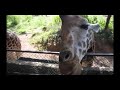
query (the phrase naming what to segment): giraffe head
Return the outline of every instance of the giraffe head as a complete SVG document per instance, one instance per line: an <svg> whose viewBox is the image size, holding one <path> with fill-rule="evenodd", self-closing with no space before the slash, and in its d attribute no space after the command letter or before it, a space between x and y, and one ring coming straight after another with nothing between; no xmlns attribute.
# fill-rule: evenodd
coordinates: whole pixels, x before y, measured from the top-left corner
<svg viewBox="0 0 120 90"><path fill-rule="evenodd" d="M101 27L97 24L92 24L88 23L88 21L84 18L78 15L60 15L61 21L62 19L61 33L62 47L59 58L59 68L61 73L64 74L79 75L81 73L82 67L80 63L82 59L85 55L87 52L87 51L91 46L91 45L93 38L93 32L97 32L99 31L99 27Z"/></svg>

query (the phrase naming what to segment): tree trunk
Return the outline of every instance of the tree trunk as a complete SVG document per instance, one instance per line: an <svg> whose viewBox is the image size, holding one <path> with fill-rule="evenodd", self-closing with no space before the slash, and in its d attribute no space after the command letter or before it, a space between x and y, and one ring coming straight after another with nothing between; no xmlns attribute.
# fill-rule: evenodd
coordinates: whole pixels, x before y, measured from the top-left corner
<svg viewBox="0 0 120 90"><path fill-rule="evenodd" d="M110 19L112 15L108 15L106 20L106 24L104 30L107 31L108 31L108 27L110 20Z"/></svg>

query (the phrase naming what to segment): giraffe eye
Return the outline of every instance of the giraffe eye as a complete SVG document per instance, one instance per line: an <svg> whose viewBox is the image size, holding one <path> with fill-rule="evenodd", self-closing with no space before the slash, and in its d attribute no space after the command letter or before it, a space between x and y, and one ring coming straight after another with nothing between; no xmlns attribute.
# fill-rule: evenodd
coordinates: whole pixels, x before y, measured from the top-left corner
<svg viewBox="0 0 120 90"><path fill-rule="evenodd" d="M88 25L87 24L83 24L79 26L81 27L80 28L87 30L88 29Z"/></svg>

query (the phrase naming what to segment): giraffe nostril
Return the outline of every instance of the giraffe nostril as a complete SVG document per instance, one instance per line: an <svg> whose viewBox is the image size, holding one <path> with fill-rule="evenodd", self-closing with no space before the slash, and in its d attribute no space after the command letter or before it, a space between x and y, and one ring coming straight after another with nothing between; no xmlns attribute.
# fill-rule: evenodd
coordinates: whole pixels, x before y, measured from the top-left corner
<svg viewBox="0 0 120 90"><path fill-rule="evenodd" d="M70 55L68 52L65 56L65 59L68 59Z"/></svg>
<svg viewBox="0 0 120 90"><path fill-rule="evenodd" d="M70 51L62 51L61 53L60 51L59 61L62 62L67 61L70 57L72 55Z"/></svg>

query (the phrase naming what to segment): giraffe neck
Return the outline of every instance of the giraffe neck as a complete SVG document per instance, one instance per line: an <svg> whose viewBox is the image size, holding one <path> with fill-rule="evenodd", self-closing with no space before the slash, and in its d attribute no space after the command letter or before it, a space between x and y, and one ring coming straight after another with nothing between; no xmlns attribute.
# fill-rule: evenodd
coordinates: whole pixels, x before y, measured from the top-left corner
<svg viewBox="0 0 120 90"><path fill-rule="evenodd" d="M93 36L93 32L91 31L86 34L87 38L84 38L78 42L78 46L79 45L77 49L77 53L78 51L77 55L79 56L79 61L80 59L79 63L87 53L88 49L90 49L92 46L94 37Z"/></svg>

